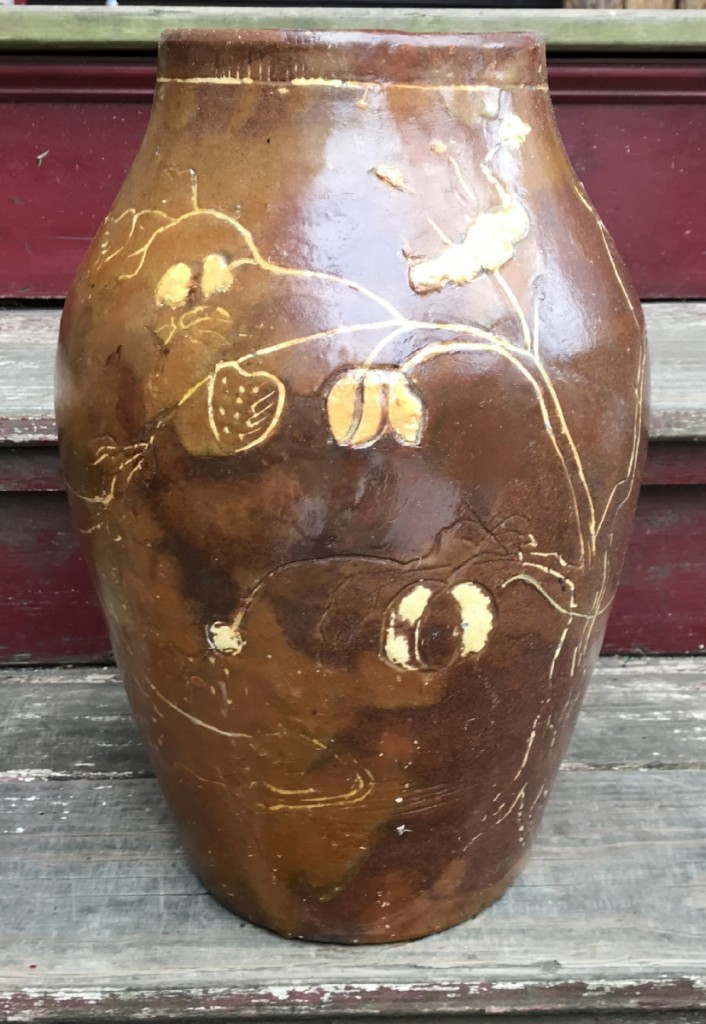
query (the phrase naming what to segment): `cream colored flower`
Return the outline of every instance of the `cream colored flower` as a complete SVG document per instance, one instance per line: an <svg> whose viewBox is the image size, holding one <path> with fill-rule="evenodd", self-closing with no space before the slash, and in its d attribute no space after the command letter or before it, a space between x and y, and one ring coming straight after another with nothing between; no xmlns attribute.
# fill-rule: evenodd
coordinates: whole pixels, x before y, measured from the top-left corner
<svg viewBox="0 0 706 1024"><path fill-rule="evenodd" d="M239 632L238 624L220 621L215 621L207 628L206 633L209 644L218 653L235 656L241 653L246 643Z"/></svg>
<svg viewBox="0 0 706 1024"><path fill-rule="evenodd" d="M204 298L209 298L215 294L224 293L230 289L233 283L233 272L229 267L226 259L220 254L212 253L205 258L201 277L201 290Z"/></svg>
<svg viewBox="0 0 706 1024"><path fill-rule="evenodd" d="M157 306L178 309L185 305L193 292L198 288L206 300L216 295L228 292L233 284L233 272L224 256L218 253L210 253L205 258L195 274L186 262L180 262L170 266L160 279L155 290L155 302Z"/></svg>
<svg viewBox="0 0 706 1024"><path fill-rule="evenodd" d="M500 123L500 131L499 135L501 143L511 149L519 149L531 131L530 126L525 123L520 117L514 114L504 116Z"/></svg>
<svg viewBox="0 0 706 1024"><path fill-rule="evenodd" d="M186 302L194 285L194 280L191 268L184 261L170 266L160 279L155 290L155 305L160 306L166 306L173 309L183 306Z"/></svg>
<svg viewBox="0 0 706 1024"><path fill-rule="evenodd" d="M501 207L479 214L471 224L462 242L448 247L435 257L412 264L409 271L410 286L420 295L440 290L448 284L463 285L471 282L484 273L497 270L513 257L516 244L528 234L530 224L528 214L518 202L509 201Z"/></svg>
<svg viewBox="0 0 706 1024"><path fill-rule="evenodd" d="M495 624L495 613L491 595L481 584L474 582L462 582L449 588L440 582L422 580L399 593L385 612L381 637L381 653L385 661L398 669L410 671L428 671L449 666L472 655L480 654L486 647ZM453 640L442 659L434 658L430 660L427 646L445 626Z"/></svg>
<svg viewBox="0 0 706 1024"><path fill-rule="evenodd" d="M425 411L421 396L413 389L404 373L397 369L358 368L344 372L333 384L327 398L327 413L332 435L339 445L352 448L361 448L371 446L386 434L391 434L401 445L415 447L421 446L425 417Z"/></svg>

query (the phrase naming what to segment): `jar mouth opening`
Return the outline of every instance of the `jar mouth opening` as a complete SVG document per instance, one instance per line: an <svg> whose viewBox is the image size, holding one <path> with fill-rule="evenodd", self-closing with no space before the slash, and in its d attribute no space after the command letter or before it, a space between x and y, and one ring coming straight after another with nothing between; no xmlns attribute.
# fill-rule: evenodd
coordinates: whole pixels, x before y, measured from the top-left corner
<svg viewBox="0 0 706 1024"><path fill-rule="evenodd" d="M336 31L199 29L165 31L159 40L159 80L197 81L203 84L251 83L341 85L349 82L438 87L468 86L505 88L546 87L545 45L533 33L427 34L390 31Z"/></svg>

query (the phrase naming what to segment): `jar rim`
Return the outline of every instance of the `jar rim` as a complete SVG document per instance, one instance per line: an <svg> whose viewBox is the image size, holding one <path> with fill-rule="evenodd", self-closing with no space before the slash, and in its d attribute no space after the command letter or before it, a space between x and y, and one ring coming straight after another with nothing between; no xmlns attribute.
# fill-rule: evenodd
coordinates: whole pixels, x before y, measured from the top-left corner
<svg viewBox="0 0 706 1024"><path fill-rule="evenodd" d="M545 46L536 34L527 32L446 34L366 30L177 29L165 31L159 39L159 81L196 82L201 84L260 83L275 85L304 84L341 86L349 82L446 88L455 87L546 88Z"/></svg>

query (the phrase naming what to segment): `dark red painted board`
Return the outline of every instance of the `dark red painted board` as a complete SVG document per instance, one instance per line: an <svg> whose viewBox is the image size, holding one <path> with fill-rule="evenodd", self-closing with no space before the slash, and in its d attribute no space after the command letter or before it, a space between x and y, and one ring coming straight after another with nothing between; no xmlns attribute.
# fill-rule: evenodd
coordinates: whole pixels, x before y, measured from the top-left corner
<svg viewBox="0 0 706 1024"><path fill-rule="evenodd" d="M101 612L98 607L70 518L65 493L0 493L0 663L24 663L28 664L107 660L110 649Z"/></svg>
<svg viewBox="0 0 706 1024"><path fill-rule="evenodd" d="M572 161L628 264L643 298L706 298L706 246L703 241L706 216L706 59L662 60L645 58L643 62L612 60L553 61L550 65L550 80L560 128ZM63 297L87 244L110 207L142 137L148 118L154 79L154 64L141 59L38 59L0 63L0 297L48 298Z"/></svg>
<svg viewBox="0 0 706 1024"><path fill-rule="evenodd" d="M706 182L706 100L701 104L632 104L604 106L579 103L557 107L557 118L562 137L575 169L615 241L642 298L703 298L706 294L706 245L703 238L706 221L706 191L700 183Z"/></svg>
<svg viewBox="0 0 706 1024"><path fill-rule="evenodd" d="M53 492L65 490L60 464L58 449L54 445L25 447L0 447L0 492Z"/></svg>
<svg viewBox="0 0 706 1024"><path fill-rule="evenodd" d="M65 494L47 491L34 493L0 493L0 663L51 663L107 660L109 643L70 519ZM706 486L644 486L623 577L609 625L604 650L611 653L702 653L706 648Z"/></svg>
<svg viewBox="0 0 706 1024"><path fill-rule="evenodd" d="M0 201L3 211L0 221L0 297L63 297L88 245L110 207L141 141L149 115L149 104L31 102L0 105Z"/></svg>
<svg viewBox="0 0 706 1024"><path fill-rule="evenodd" d="M674 442L670 441L650 442L646 463L642 477L642 485L675 485L706 484L706 444L695 441Z"/></svg>
<svg viewBox="0 0 706 1024"><path fill-rule="evenodd" d="M656 487L642 487L636 519L620 586L612 611L604 646L607 653L704 653L706 649L706 486Z"/></svg>

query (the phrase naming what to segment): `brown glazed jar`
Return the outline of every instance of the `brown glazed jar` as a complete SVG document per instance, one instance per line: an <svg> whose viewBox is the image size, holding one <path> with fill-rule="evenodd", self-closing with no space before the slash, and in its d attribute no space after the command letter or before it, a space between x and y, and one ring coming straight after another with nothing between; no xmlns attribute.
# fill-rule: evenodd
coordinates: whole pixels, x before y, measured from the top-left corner
<svg viewBox="0 0 706 1024"><path fill-rule="evenodd" d="M161 42L156 100L142 149L72 288L61 325L57 407L66 480L130 699L191 863L210 891L234 912L288 936L352 943L409 940L473 916L502 893L523 865L601 643L633 513L645 443L645 348L640 307L605 230L575 177L555 128L541 43L531 35L436 36L366 32L168 32Z"/></svg>

